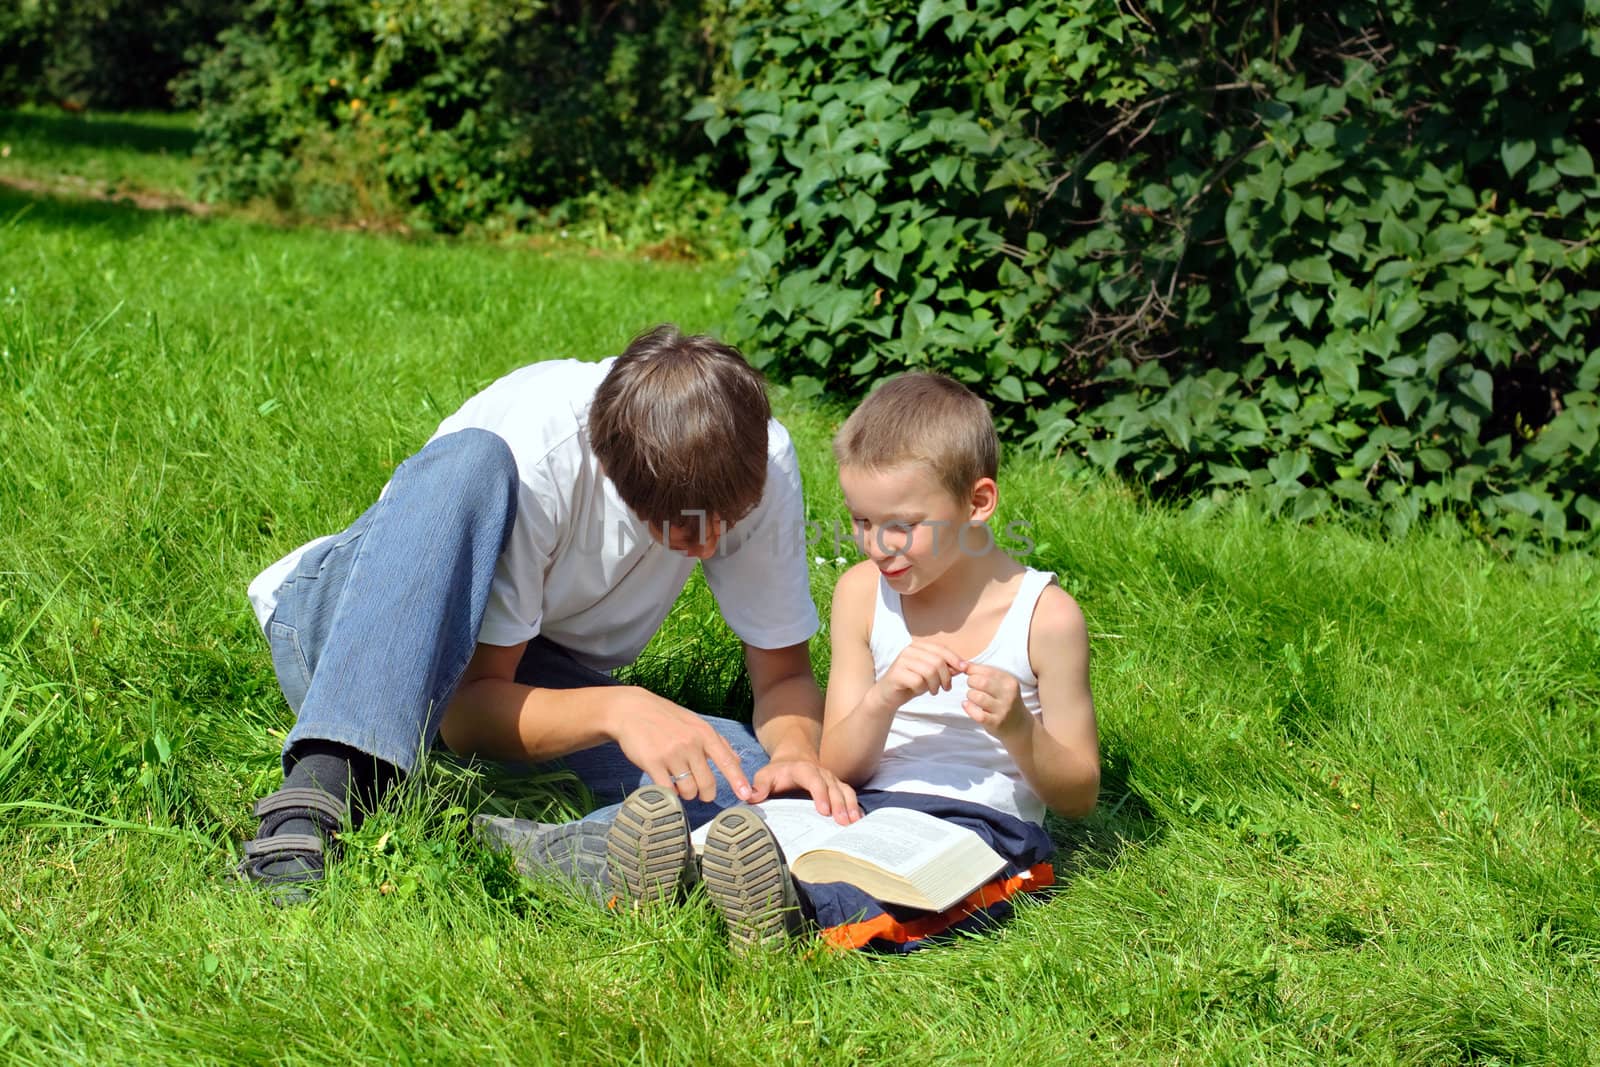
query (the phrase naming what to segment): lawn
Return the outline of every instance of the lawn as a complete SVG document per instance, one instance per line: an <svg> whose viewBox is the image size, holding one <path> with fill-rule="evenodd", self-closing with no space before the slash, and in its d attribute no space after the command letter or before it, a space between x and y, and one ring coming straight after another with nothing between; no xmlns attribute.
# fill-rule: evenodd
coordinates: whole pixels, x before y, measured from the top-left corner
<svg viewBox="0 0 1600 1067"><path fill-rule="evenodd" d="M72 113L57 108L27 107L0 111L0 180L29 182L84 195L122 196L149 194L175 202L194 197L196 170L191 154L197 141L192 115L136 112L104 113Z"/></svg>
<svg viewBox="0 0 1600 1067"><path fill-rule="evenodd" d="M661 915L610 914L518 879L465 832L479 808L551 816L582 802L567 782L432 766L346 844L347 857L311 905L281 910L229 882L252 799L277 785L277 749L290 721L242 594L249 577L288 548L350 521L453 406L504 371L533 359L604 356L657 320L717 331L734 303L722 268L253 225L0 191L0 870L0 1059L21 1062L1009 1063L1104 1062L1593 1063L1600 1054L1600 564L1580 555L1522 565L1442 524L1393 541L1335 522L1299 527L1225 501L1183 509L1147 505L1125 488L1019 455L1003 471L1004 521L1028 523L1032 564L1055 570L1089 617L1106 776L1100 807L1087 821L1055 824L1061 887L999 932L902 959L835 954L803 942L750 960L734 957L704 900ZM634 675L705 709L743 706L735 644L696 581ZM801 446L812 519L842 518L826 442L839 415L776 391L777 407ZM829 546L812 569L821 606L838 571Z"/></svg>

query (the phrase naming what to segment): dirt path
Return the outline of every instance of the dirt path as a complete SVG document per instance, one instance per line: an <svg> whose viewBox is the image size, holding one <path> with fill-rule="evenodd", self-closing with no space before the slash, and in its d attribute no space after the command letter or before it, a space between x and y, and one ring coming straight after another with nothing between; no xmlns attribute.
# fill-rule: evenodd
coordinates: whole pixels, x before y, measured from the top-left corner
<svg viewBox="0 0 1600 1067"><path fill-rule="evenodd" d="M72 197L100 202L130 204L143 210L177 212L203 217L215 214L215 206L172 194L142 189L121 189L112 184L69 175L47 180L0 175L0 186L24 193Z"/></svg>

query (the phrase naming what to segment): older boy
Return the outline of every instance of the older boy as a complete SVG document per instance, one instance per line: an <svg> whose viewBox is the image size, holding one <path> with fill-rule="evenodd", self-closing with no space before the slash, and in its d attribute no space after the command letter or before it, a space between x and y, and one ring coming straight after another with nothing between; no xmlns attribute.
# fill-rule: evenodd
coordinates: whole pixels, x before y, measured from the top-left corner
<svg viewBox="0 0 1600 1067"><path fill-rule="evenodd" d="M840 576L831 617L831 660L821 752L824 765L860 790L850 815L882 806L913 806L974 829L1010 861L1006 878L948 916L897 916L847 885L792 885L776 840L750 808L732 807L711 820L702 866L707 892L725 915L736 943L760 940L789 928L800 903L834 944L905 947L999 902L1013 890L1048 878L1051 843L1041 827L1046 807L1066 816L1082 816L1096 804L1099 776L1097 733L1089 682L1087 629L1077 603L1044 572L1025 567L997 549L987 524L998 504L998 446L987 405L961 384L936 374L908 374L889 381L864 400L834 440L841 486L867 559Z"/></svg>
<svg viewBox="0 0 1600 1067"><path fill-rule="evenodd" d="M492 384L444 421L426 447L399 467L378 501L342 533L312 542L270 567L250 585L250 598L269 641L280 686L298 718L284 746L285 787L257 803L261 826L240 867L244 877L272 886L320 879L331 834L413 767L437 735L456 753L517 761L563 758L600 797L619 796L645 778L712 809L782 790L806 790L824 813L848 807L853 793L818 763L821 697L810 669L806 642L817 626L802 555L791 546L803 520L799 474L789 436L771 416L761 377L729 346L662 326L636 338L620 356L595 364L559 360L525 367ZM698 560L725 619L744 644L754 700L754 736L741 724L702 717L641 688L615 685L606 672L635 658L662 622Z"/></svg>

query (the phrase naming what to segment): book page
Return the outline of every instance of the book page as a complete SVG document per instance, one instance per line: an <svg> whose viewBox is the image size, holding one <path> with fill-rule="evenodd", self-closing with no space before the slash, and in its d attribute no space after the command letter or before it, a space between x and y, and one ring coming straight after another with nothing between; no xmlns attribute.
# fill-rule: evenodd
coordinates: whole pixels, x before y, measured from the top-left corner
<svg viewBox="0 0 1600 1067"><path fill-rule="evenodd" d="M787 861L791 862L804 852L821 847L832 834L843 829L832 817L820 814L811 799L785 798L765 801L757 805L777 840ZM702 852L709 824L705 823L690 835L696 852Z"/></svg>
<svg viewBox="0 0 1600 1067"><path fill-rule="evenodd" d="M858 886L880 900L936 911L946 908L1004 868L1005 860L973 831L914 809L887 807L871 812L858 822L845 827L818 813L810 799L775 799L757 805L777 840L797 879L817 882L840 881ZM702 852L710 823L706 823L691 834L696 852Z"/></svg>
<svg viewBox="0 0 1600 1067"><path fill-rule="evenodd" d="M837 831L815 847L824 847L859 859L897 875L908 876L943 852L959 846L969 839L982 840L972 831L919 811L903 808L886 807L874 811L857 823Z"/></svg>

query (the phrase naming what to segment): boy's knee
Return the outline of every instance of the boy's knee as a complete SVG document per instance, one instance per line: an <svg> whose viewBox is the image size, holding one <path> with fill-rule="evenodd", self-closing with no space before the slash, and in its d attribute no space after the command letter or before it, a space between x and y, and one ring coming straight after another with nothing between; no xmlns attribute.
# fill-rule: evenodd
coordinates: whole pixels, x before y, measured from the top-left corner
<svg viewBox="0 0 1600 1067"><path fill-rule="evenodd" d="M404 465L408 477L450 487L451 497L470 510L492 514L504 512L508 517L514 517L518 474L514 456L506 442L496 434L481 429L469 428L437 438ZM403 476L396 471L396 481Z"/></svg>

